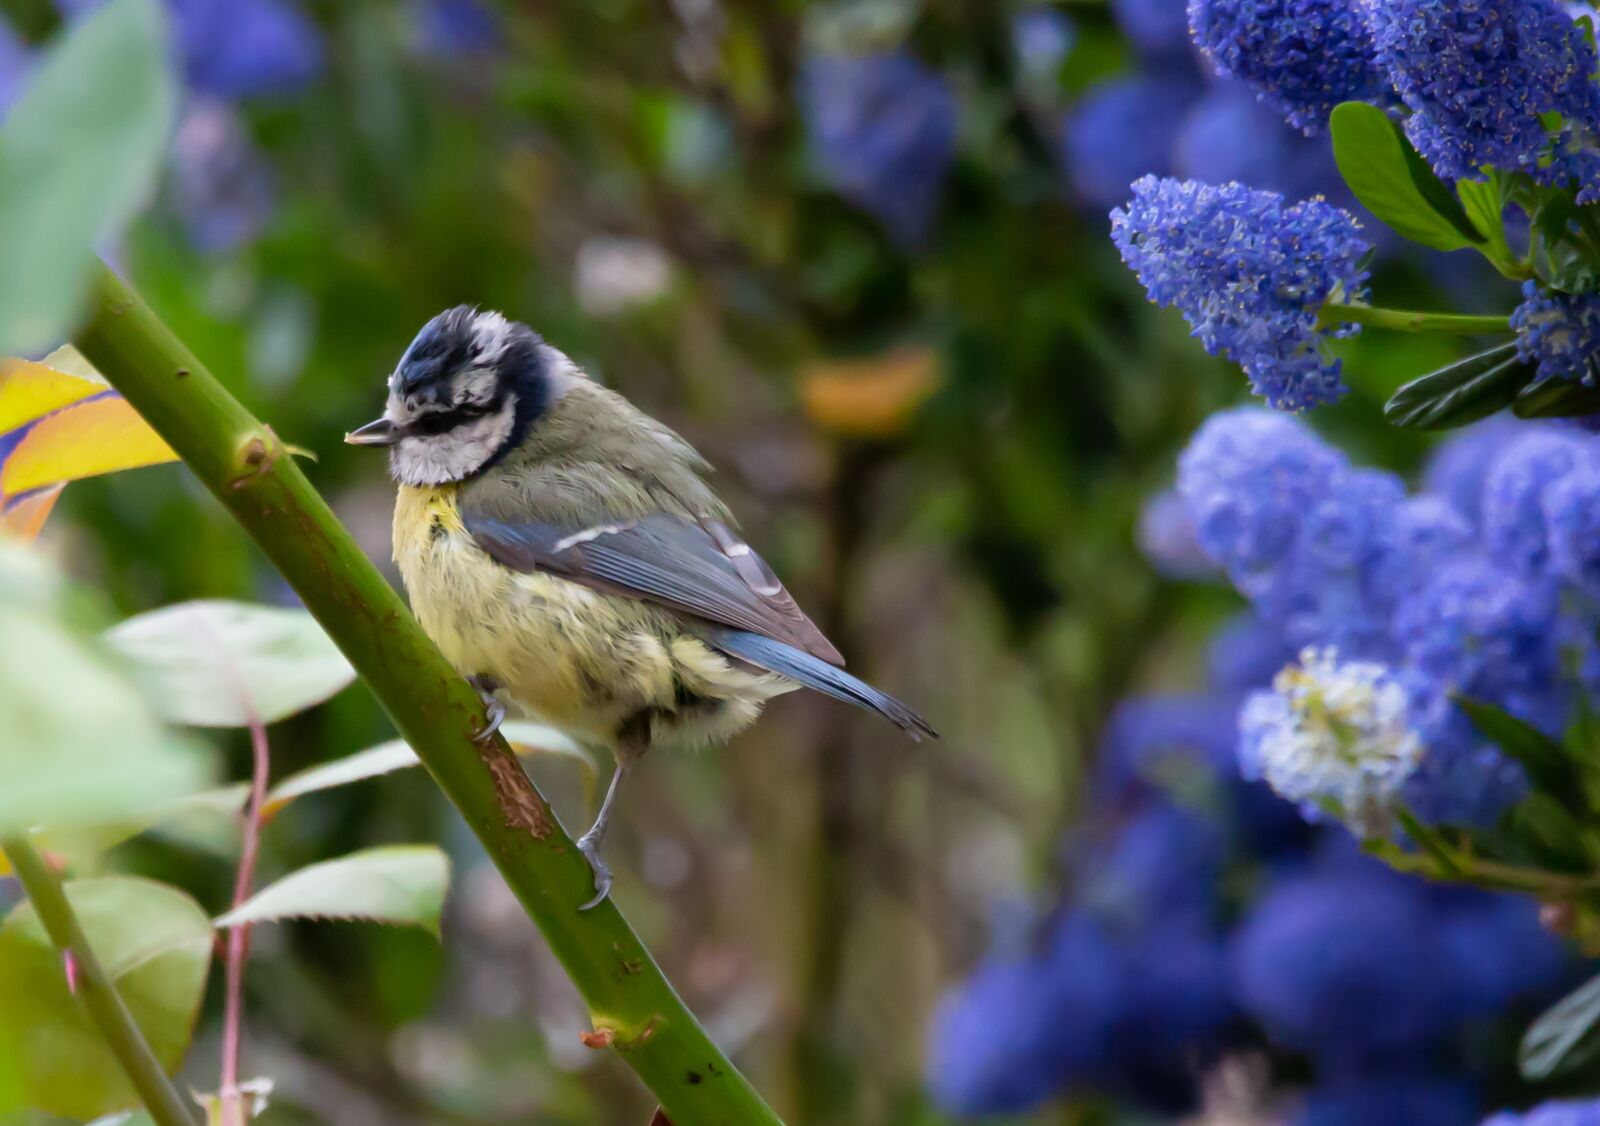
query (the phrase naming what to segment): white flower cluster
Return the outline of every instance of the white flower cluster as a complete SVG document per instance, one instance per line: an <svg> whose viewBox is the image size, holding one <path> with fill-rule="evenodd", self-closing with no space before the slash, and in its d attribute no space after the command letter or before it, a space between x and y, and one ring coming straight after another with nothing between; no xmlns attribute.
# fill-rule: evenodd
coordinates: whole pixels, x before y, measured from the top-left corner
<svg viewBox="0 0 1600 1126"><path fill-rule="evenodd" d="M1308 648L1301 653L1298 664L1286 667L1274 679L1272 691L1254 693L1246 703L1240 717L1240 763L1246 778L1264 779L1281 797L1300 803L1309 816L1332 814L1362 838L1388 834L1401 788L1420 763L1426 749L1410 723L1410 695L1385 664L1361 661L1339 662L1337 650Z"/></svg>

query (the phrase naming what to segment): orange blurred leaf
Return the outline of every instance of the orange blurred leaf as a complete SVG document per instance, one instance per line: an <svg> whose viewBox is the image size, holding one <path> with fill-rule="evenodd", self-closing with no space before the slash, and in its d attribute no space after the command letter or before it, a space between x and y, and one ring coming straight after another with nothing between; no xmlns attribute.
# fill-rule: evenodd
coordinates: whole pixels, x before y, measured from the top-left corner
<svg viewBox="0 0 1600 1126"><path fill-rule="evenodd" d="M52 509L64 486L58 485L0 503L0 534L5 534L28 540L36 538Z"/></svg>
<svg viewBox="0 0 1600 1126"><path fill-rule="evenodd" d="M902 433L918 408L934 393L938 384L937 356L933 350L919 346L904 346L866 360L816 362L803 369L800 376L800 397L805 412L819 427L852 437L885 438Z"/></svg>
<svg viewBox="0 0 1600 1126"><path fill-rule="evenodd" d="M10 495L96 475L176 460L176 454L118 394L107 391L103 396L76 403L49 414L32 425L0 467L0 495Z"/></svg>

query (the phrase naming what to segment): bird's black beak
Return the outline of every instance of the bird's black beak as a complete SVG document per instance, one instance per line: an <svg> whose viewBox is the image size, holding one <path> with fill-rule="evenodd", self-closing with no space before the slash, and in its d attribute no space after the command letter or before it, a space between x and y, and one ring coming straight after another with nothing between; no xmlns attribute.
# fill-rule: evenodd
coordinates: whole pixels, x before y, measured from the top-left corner
<svg viewBox="0 0 1600 1126"><path fill-rule="evenodd" d="M397 443L403 435L403 429L389 418L380 418L344 435L344 441L348 444L360 446L389 447Z"/></svg>

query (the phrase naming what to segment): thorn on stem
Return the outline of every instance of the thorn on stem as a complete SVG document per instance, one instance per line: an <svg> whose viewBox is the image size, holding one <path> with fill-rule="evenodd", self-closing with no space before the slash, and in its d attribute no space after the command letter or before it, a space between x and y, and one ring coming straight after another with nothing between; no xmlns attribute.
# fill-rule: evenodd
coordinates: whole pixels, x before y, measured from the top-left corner
<svg viewBox="0 0 1600 1126"><path fill-rule="evenodd" d="M606 1028L598 1030L586 1030L580 1031L579 1036L581 1042L585 1047L596 1050L608 1048L614 1043L616 1033L613 1029Z"/></svg>
<svg viewBox="0 0 1600 1126"><path fill-rule="evenodd" d="M69 950L63 952L63 968L69 994L76 996L78 991L78 981L79 973L78 964L74 954Z"/></svg>
<svg viewBox="0 0 1600 1126"><path fill-rule="evenodd" d="M239 458L242 472L228 483L235 489L242 488L270 471L274 463L283 451L283 445L269 426L262 424L262 433L252 435L241 448Z"/></svg>

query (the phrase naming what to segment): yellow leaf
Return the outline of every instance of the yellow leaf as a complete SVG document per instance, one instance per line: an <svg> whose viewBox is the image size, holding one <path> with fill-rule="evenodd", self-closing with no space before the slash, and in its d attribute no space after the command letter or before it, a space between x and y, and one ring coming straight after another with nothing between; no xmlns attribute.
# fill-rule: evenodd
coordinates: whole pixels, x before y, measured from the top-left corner
<svg viewBox="0 0 1600 1126"><path fill-rule="evenodd" d="M121 397L112 392L60 409L34 423L0 466L0 495L10 495L96 475L177 460L173 451Z"/></svg>
<svg viewBox="0 0 1600 1126"><path fill-rule="evenodd" d="M902 432L917 409L930 397L937 387L937 357L931 349L919 346L904 346L870 359L851 361L828 361L811 364L800 373L800 398L807 415L822 428L854 437L887 438Z"/></svg>
<svg viewBox="0 0 1600 1126"><path fill-rule="evenodd" d="M57 485L52 487L0 502L0 533L14 536L24 540L36 539L64 485Z"/></svg>
<svg viewBox="0 0 1600 1126"><path fill-rule="evenodd" d="M44 364L14 358L0 361L0 434L6 433L61 408L107 390L104 383L54 369Z"/></svg>

